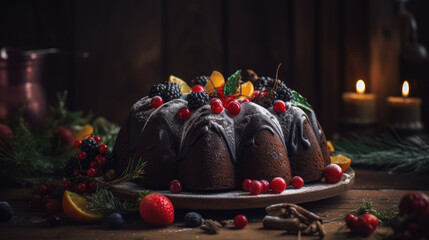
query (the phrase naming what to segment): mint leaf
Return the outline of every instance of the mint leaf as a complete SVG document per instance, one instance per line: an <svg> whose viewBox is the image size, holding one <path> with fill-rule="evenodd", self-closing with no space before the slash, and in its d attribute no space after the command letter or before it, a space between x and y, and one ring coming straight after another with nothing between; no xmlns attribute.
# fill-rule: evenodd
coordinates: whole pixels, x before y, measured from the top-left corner
<svg viewBox="0 0 429 240"><path fill-rule="evenodd" d="M223 94L224 92L225 97L227 97L236 93L238 88L239 88L239 82L241 78L241 70L238 70L228 78L228 80L223 89Z"/></svg>
<svg viewBox="0 0 429 240"><path fill-rule="evenodd" d="M299 108L307 110L311 112L315 112L314 111L309 103L308 103L306 98L301 95L297 92L293 90L292 91L292 97L291 101L292 105L299 107Z"/></svg>

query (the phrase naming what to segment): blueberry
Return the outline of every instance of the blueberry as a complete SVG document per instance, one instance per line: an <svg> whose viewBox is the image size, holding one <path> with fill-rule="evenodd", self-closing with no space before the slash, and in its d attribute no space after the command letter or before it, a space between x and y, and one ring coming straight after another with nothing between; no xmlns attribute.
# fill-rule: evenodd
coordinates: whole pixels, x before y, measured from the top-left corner
<svg viewBox="0 0 429 240"><path fill-rule="evenodd" d="M186 227L190 227L192 228L201 226L203 220L202 216L198 213L194 212L190 212L186 214L184 218L185 224Z"/></svg>
<svg viewBox="0 0 429 240"><path fill-rule="evenodd" d="M112 213L107 219L107 223L111 229L119 229L123 227L124 221L122 215L118 213Z"/></svg>
<svg viewBox="0 0 429 240"><path fill-rule="evenodd" d="M0 222L5 222L9 221L12 217L13 216L13 212L11 206L10 207L9 203L5 202L1 201L3 202L0 202Z"/></svg>

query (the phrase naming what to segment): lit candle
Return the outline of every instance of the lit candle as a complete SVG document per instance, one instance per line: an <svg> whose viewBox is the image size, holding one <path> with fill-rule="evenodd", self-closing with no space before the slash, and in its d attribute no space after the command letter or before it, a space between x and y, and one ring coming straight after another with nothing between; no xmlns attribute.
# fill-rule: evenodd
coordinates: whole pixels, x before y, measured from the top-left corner
<svg viewBox="0 0 429 240"><path fill-rule="evenodd" d="M343 115L342 119L344 123L351 124L356 124L363 125L372 124L376 122L376 98L374 94L365 93L365 84L363 80L358 80L356 84L356 92L347 92L343 93L342 97L343 103Z"/></svg>
<svg viewBox="0 0 429 240"><path fill-rule="evenodd" d="M388 117L389 125L395 128L404 129L422 129L423 125L421 121L421 106L422 98L413 97L415 98L408 97L409 95L410 89L408 81L404 81L402 88L402 97L387 97Z"/></svg>

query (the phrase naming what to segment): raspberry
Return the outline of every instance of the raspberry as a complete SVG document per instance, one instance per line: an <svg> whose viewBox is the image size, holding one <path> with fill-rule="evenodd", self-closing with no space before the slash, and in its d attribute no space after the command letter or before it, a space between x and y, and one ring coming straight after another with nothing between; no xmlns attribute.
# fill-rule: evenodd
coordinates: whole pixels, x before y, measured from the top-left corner
<svg viewBox="0 0 429 240"><path fill-rule="evenodd" d="M207 92L192 92L187 96L188 106L191 111L195 110L201 107L209 102L209 96Z"/></svg>
<svg viewBox="0 0 429 240"><path fill-rule="evenodd" d="M245 227L247 225L248 221L247 217L243 215L238 215L234 217L234 226L239 229L241 229Z"/></svg>
<svg viewBox="0 0 429 240"><path fill-rule="evenodd" d="M257 195L261 193L263 188L263 184L259 181L257 180L253 180L249 186L249 192L253 195Z"/></svg>
<svg viewBox="0 0 429 240"><path fill-rule="evenodd" d="M304 185L304 181L301 177L297 176L296 176L292 178L292 186L297 189L299 189Z"/></svg>
<svg viewBox="0 0 429 240"><path fill-rule="evenodd" d="M152 86L148 95L151 99L152 98L156 96L163 96L167 88L166 87L164 84L159 84Z"/></svg>
<svg viewBox="0 0 429 240"><path fill-rule="evenodd" d="M280 177L275 177L271 182L271 188L274 193L279 193L283 192L286 188L286 183L284 179Z"/></svg>
<svg viewBox="0 0 429 240"><path fill-rule="evenodd" d="M336 164L329 164L324 170L324 174L325 178L328 183L336 183L340 181L342 177L343 173L341 167L340 167Z"/></svg>
<svg viewBox="0 0 429 240"><path fill-rule="evenodd" d="M180 182L181 181L175 180L174 180L170 182L170 186L169 187L171 193L180 193L182 190L182 186Z"/></svg>

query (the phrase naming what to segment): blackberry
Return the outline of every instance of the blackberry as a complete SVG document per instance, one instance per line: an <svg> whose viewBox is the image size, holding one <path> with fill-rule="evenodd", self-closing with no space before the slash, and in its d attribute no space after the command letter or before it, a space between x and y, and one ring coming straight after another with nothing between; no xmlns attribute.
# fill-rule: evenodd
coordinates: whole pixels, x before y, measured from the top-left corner
<svg viewBox="0 0 429 240"><path fill-rule="evenodd" d="M209 101L209 96L207 92L203 91L204 92L193 92L191 93L187 96L188 106L190 110L195 110L208 103Z"/></svg>
<svg viewBox="0 0 429 240"><path fill-rule="evenodd" d="M292 98L292 94L291 89L287 87L284 83L281 83L281 87L274 93L274 101L279 100L283 100L281 101L287 102L291 100Z"/></svg>
<svg viewBox="0 0 429 240"><path fill-rule="evenodd" d="M207 83L209 81L209 77L207 76L201 75L203 76L199 76L195 78L197 79L192 80L192 84L193 86L198 85L200 85L204 87Z"/></svg>
<svg viewBox="0 0 429 240"><path fill-rule="evenodd" d="M167 87L163 84L156 84L158 85L153 85L150 90L148 95L149 95L150 98L157 96L163 96L165 92L167 89Z"/></svg>
<svg viewBox="0 0 429 240"><path fill-rule="evenodd" d="M78 159L74 157L73 157L71 158L70 158L66 165L65 169L64 170L64 177L66 178L70 178L74 177L74 175L73 173L75 169L80 169L79 162L78 164Z"/></svg>
<svg viewBox="0 0 429 240"><path fill-rule="evenodd" d="M256 89L261 91L262 90L267 91L268 88L272 88L274 85L274 80L272 78L268 77L261 77L256 80Z"/></svg>
<svg viewBox="0 0 429 240"><path fill-rule="evenodd" d="M164 103L168 102L174 99L180 98L182 94L179 86L177 83L169 82L167 82L166 85L166 89L163 94L162 97L164 101Z"/></svg>
<svg viewBox="0 0 429 240"><path fill-rule="evenodd" d="M83 140L80 148L81 151L86 153L87 155L87 159L84 160L91 161L95 158L94 157L99 153L98 145L97 142L93 139L92 138L88 138L88 139Z"/></svg>

